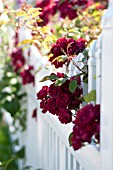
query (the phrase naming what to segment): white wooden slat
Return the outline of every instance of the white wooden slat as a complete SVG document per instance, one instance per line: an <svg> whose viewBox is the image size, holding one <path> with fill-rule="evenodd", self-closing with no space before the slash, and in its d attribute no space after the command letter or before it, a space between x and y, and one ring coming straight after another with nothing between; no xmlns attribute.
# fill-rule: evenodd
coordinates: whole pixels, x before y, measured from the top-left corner
<svg viewBox="0 0 113 170"><path fill-rule="evenodd" d="M52 128L52 132L51 136L52 134L51 138L52 136L51 141L51 158L52 156L51 163L51 169L54 169L55 160L54 162L55 159L54 158L55 148L53 147L55 147L54 143L55 144L54 134L54 130Z"/></svg>
<svg viewBox="0 0 113 170"><path fill-rule="evenodd" d="M81 166L80 169L80 170L84 170Z"/></svg>
<svg viewBox="0 0 113 170"><path fill-rule="evenodd" d="M96 75L96 60L95 56L96 50L96 41L94 41L91 45L89 50L89 54L88 67L88 89L89 93L91 90L95 90L96 88L96 80L94 78Z"/></svg>
<svg viewBox="0 0 113 170"><path fill-rule="evenodd" d="M97 50L95 55L96 59L96 103L99 104L101 103L101 75L102 77L101 72L101 62L102 64L101 59L101 53L102 49L101 51L102 45L102 35L101 33L98 39L96 44Z"/></svg>
<svg viewBox="0 0 113 170"><path fill-rule="evenodd" d="M68 152L68 170L71 170L71 155L69 151Z"/></svg>
<svg viewBox="0 0 113 170"><path fill-rule="evenodd" d="M54 166L55 170L59 169L58 168L58 151L59 153L58 148L58 138L56 132L55 134L55 149L54 147L55 151L54 155L55 159L54 157L55 161L55 168Z"/></svg>
<svg viewBox="0 0 113 170"><path fill-rule="evenodd" d="M49 147L48 145L49 149L48 155L49 159L48 163L49 165L49 170L51 170L51 164L52 166L51 162L52 156L51 152L52 154L51 150L52 152L51 147L51 138L52 130L50 124L49 127L49 134L48 132L49 139L48 137L49 143Z"/></svg>
<svg viewBox="0 0 113 170"><path fill-rule="evenodd" d="M59 141L59 170L65 170L65 147L62 141L60 139Z"/></svg>
<svg viewBox="0 0 113 170"><path fill-rule="evenodd" d="M66 170L68 170L68 149L66 147L66 153L65 157L66 161L65 162Z"/></svg>
<svg viewBox="0 0 113 170"><path fill-rule="evenodd" d="M46 167L44 167L48 170L49 170L49 125L46 121L47 126L46 129L46 136L47 134L46 143L47 141L46 145L47 143L46 148L47 146L46 150L47 154L46 152Z"/></svg>
<svg viewBox="0 0 113 170"><path fill-rule="evenodd" d="M71 162L70 160L71 164L71 170L74 170L74 158L72 154L70 156Z"/></svg>
<svg viewBox="0 0 113 170"><path fill-rule="evenodd" d="M107 170L105 169L113 170L113 75L112 77L113 71L113 0L109 0L109 7L107 11L103 17L102 18L102 29L103 27L102 36L102 89L101 94L102 92L101 107L101 170Z"/></svg>
<svg viewBox="0 0 113 170"><path fill-rule="evenodd" d="M76 167L76 159L74 157L73 162L73 169L76 170L77 170Z"/></svg>
<svg viewBox="0 0 113 170"><path fill-rule="evenodd" d="M57 137L57 150L58 148L57 155L57 168L60 170L60 148L59 150L60 146L59 148L60 143L59 145L60 141L59 143L59 137Z"/></svg>
<svg viewBox="0 0 113 170"><path fill-rule="evenodd" d="M44 169L48 169L48 144L49 146L48 139L48 123L44 120L43 124L44 122L44 130L43 139L44 143L43 148L43 165Z"/></svg>
<svg viewBox="0 0 113 170"><path fill-rule="evenodd" d="M43 130L43 124L44 120L43 122L42 112L41 114L39 108L38 110L38 117L37 130L38 130L37 135L37 140L38 154L37 160L38 164L38 168L42 168L43 166L43 152L42 151L44 150L42 149L44 144L43 141L43 136L42 138Z"/></svg>
<svg viewBox="0 0 113 170"><path fill-rule="evenodd" d="M76 170L80 170L80 165L78 161L76 161Z"/></svg>

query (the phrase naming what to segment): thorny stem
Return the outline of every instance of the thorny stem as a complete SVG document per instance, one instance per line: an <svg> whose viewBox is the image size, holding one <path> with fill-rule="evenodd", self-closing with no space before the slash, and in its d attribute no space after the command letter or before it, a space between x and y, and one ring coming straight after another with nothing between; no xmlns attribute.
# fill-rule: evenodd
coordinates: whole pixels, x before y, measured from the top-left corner
<svg viewBox="0 0 113 170"><path fill-rule="evenodd" d="M77 64L72 60L73 64L77 67L78 70L85 74L87 73L85 72L80 68L79 68Z"/></svg>

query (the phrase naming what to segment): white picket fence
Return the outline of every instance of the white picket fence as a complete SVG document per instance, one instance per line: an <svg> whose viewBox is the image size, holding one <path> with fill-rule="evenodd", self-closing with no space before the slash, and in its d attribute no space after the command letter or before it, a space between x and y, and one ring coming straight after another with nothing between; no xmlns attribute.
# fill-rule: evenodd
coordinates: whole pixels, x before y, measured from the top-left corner
<svg viewBox="0 0 113 170"><path fill-rule="evenodd" d="M42 69L36 76L36 88L31 85L27 85L26 89L28 94L28 117L27 121L28 127L27 125L26 146L26 165L31 165L35 168L40 168L44 170L100 170L100 154L99 149L94 145L88 145L84 147L78 151L74 151L69 145L68 138L69 135L72 130L73 126L72 124L66 125L62 125L59 121L57 117L49 113L45 114L42 113L39 105L39 101L36 100L36 93L41 89L42 85L45 85L45 81L44 83L38 82L45 76L56 70L50 69L45 69L45 62L38 52L35 47L31 47L32 52L31 53L32 63L37 67L38 62L42 63ZM89 80L88 87L83 83L83 88L85 93L94 89L96 89L97 93L97 103L100 103L100 94L101 84L100 86L101 78L101 53L100 55L101 49L101 35L99 39L92 44L89 50L89 58L88 62L89 70ZM70 77L79 72L71 62L69 67L69 71ZM32 119L32 112L35 107L37 107L37 121ZM79 54L78 59L79 60L82 58L83 54ZM38 58L37 55L35 55L38 54Z"/></svg>

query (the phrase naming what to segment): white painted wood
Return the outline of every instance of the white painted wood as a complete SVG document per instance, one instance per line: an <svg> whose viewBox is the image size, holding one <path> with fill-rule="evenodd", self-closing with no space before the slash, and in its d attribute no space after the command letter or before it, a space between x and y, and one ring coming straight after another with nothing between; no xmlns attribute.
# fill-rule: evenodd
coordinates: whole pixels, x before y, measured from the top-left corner
<svg viewBox="0 0 113 170"><path fill-rule="evenodd" d="M54 157L55 153L55 133L53 129L52 132L52 169L56 170L55 169L55 155Z"/></svg>
<svg viewBox="0 0 113 170"><path fill-rule="evenodd" d="M96 80L94 78L96 75L96 61L95 54L97 49L96 48L96 41L94 41L91 45L89 50L89 54L88 67L88 92L92 91L90 90L95 90L96 88Z"/></svg>
<svg viewBox="0 0 113 170"><path fill-rule="evenodd" d="M55 156L56 154L55 161L55 170L59 169L59 139L56 133L56 142L55 147L56 145L55 152Z"/></svg>
<svg viewBox="0 0 113 170"><path fill-rule="evenodd" d="M71 154L68 150L68 170L72 170L71 167L72 169L71 160Z"/></svg>
<svg viewBox="0 0 113 170"><path fill-rule="evenodd" d="M80 165L78 161L76 161L76 169L79 170L80 170Z"/></svg>
<svg viewBox="0 0 113 170"><path fill-rule="evenodd" d="M113 0L109 0L109 6L112 6L113 4Z"/></svg>
<svg viewBox="0 0 113 170"><path fill-rule="evenodd" d="M80 164L85 170L100 170L100 154L99 152L94 145L88 145L79 150L75 152L72 148L72 147L69 146L68 137L69 134L72 130L72 126L68 125L66 126L61 125L57 119L54 115L47 114L43 115L42 115L45 120L46 118L46 120L50 125L55 132L59 137L58 138L58 143L57 147L59 151L59 141L63 141L63 142L65 145L68 151L70 151L73 156ZM59 166L59 159L58 159L57 163L58 165L56 166ZM58 155L58 158L60 157L59 153Z"/></svg>
<svg viewBox="0 0 113 170"><path fill-rule="evenodd" d="M60 139L59 144L59 170L64 170L65 168L65 147L62 141Z"/></svg>
<svg viewBox="0 0 113 170"><path fill-rule="evenodd" d="M71 170L74 170L74 158L72 154L70 155L71 163Z"/></svg>
<svg viewBox="0 0 113 170"><path fill-rule="evenodd" d="M99 104L101 103L101 57L102 43L102 33L97 40L96 44L97 50L95 54L96 60L96 103Z"/></svg>
<svg viewBox="0 0 113 170"><path fill-rule="evenodd" d="M107 170L105 169L113 170L113 75L112 77L113 69L113 27L113 0L110 0L110 5L105 15L103 16L102 21L102 30L103 28L102 36L103 34L102 41L102 93L101 112L101 170Z"/></svg>
<svg viewBox="0 0 113 170"><path fill-rule="evenodd" d="M34 167L35 168L37 168L37 155L38 151L36 145L37 147L36 143L37 145L37 123L36 119L33 119L32 116L33 111L36 107L35 98L35 91L33 86L31 85L27 85L27 91L28 99L27 110L28 108L27 113L27 125L26 134L27 132L26 139L26 165L30 165Z"/></svg>

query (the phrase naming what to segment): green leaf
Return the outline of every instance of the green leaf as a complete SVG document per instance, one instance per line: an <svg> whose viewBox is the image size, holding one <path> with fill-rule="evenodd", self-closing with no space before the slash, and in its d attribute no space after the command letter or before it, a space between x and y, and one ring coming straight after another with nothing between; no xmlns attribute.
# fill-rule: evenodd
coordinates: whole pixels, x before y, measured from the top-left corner
<svg viewBox="0 0 113 170"><path fill-rule="evenodd" d="M25 154L25 147L24 146L17 152L16 153L16 157L19 158L24 158Z"/></svg>
<svg viewBox="0 0 113 170"><path fill-rule="evenodd" d="M69 89L72 94L75 90L76 90L77 86L78 85L76 80L72 80L69 85Z"/></svg>
<svg viewBox="0 0 113 170"><path fill-rule="evenodd" d="M72 145L72 139L71 141L73 134L73 132L71 132L68 138L68 140L71 147Z"/></svg>
<svg viewBox="0 0 113 170"><path fill-rule="evenodd" d="M3 105L4 109L6 110L13 116L17 113L20 107L19 101L15 98L10 101L6 101Z"/></svg>
<svg viewBox="0 0 113 170"><path fill-rule="evenodd" d="M84 64L87 60L87 58L85 57L84 58L83 56L82 61Z"/></svg>
<svg viewBox="0 0 113 170"><path fill-rule="evenodd" d="M10 159L6 162L5 163L5 170L9 170L9 165L18 158L15 157Z"/></svg>
<svg viewBox="0 0 113 170"><path fill-rule="evenodd" d="M85 74L83 77L83 82L87 84L88 84L88 74Z"/></svg>
<svg viewBox="0 0 113 170"><path fill-rule="evenodd" d="M44 78L39 81L39 82L43 82L49 80L50 80L50 76L45 76Z"/></svg>
<svg viewBox="0 0 113 170"><path fill-rule="evenodd" d="M51 74L50 76L50 80L55 80L59 77L54 74Z"/></svg>
<svg viewBox="0 0 113 170"><path fill-rule="evenodd" d="M87 56L88 58L88 50L84 50L83 53L83 55L85 56L85 60Z"/></svg>
<svg viewBox="0 0 113 170"><path fill-rule="evenodd" d="M96 79L97 78L95 74L93 78Z"/></svg>
<svg viewBox="0 0 113 170"><path fill-rule="evenodd" d="M66 55L62 55L57 57L52 61L52 63L57 60L57 61L62 62L63 62L69 57Z"/></svg>
<svg viewBox="0 0 113 170"><path fill-rule="evenodd" d="M75 79L81 76L82 74L83 76L83 73L79 73L81 74L78 74L74 76L75 78Z"/></svg>
<svg viewBox="0 0 113 170"><path fill-rule="evenodd" d="M95 74L94 79L100 78L101 76L102 75L98 76L96 76Z"/></svg>
<svg viewBox="0 0 113 170"><path fill-rule="evenodd" d="M25 93L23 93L19 95L16 97L20 100L28 94Z"/></svg>
<svg viewBox="0 0 113 170"><path fill-rule="evenodd" d="M58 4L60 5L64 2L66 1L64 0L60 0Z"/></svg>
<svg viewBox="0 0 113 170"><path fill-rule="evenodd" d="M60 78L56 80L55 85L56 86L60 86L66 82L66 79L64 78Z"/></svg>
<svg viewBox="0 0 113 170"><path fill-rule="evenodd" d="M85 103L86 102L96 101L96 90L94 90L90 91L86 96L84 96Z"/></svg>
<svg viewBox="0 0 113 170"><path fill-rule="evenodd" d="M63 77L68 78L68 75L66 74L63 75L65 76Z"/></svg>
<svg viewBox="0 0 113 170"><path fill-rule="evenodd" d="M85 101L84 98L85 97L78 97L80 98L76 98L81 101Z"/></svg>
<svg viewBox="0 0 113 170"><path fill-rule="evenodd" d="M55 80L59 77L54 74L49 75L51 76L46 76L41 80L39 81L42 82L49 80Z"/></svg>

